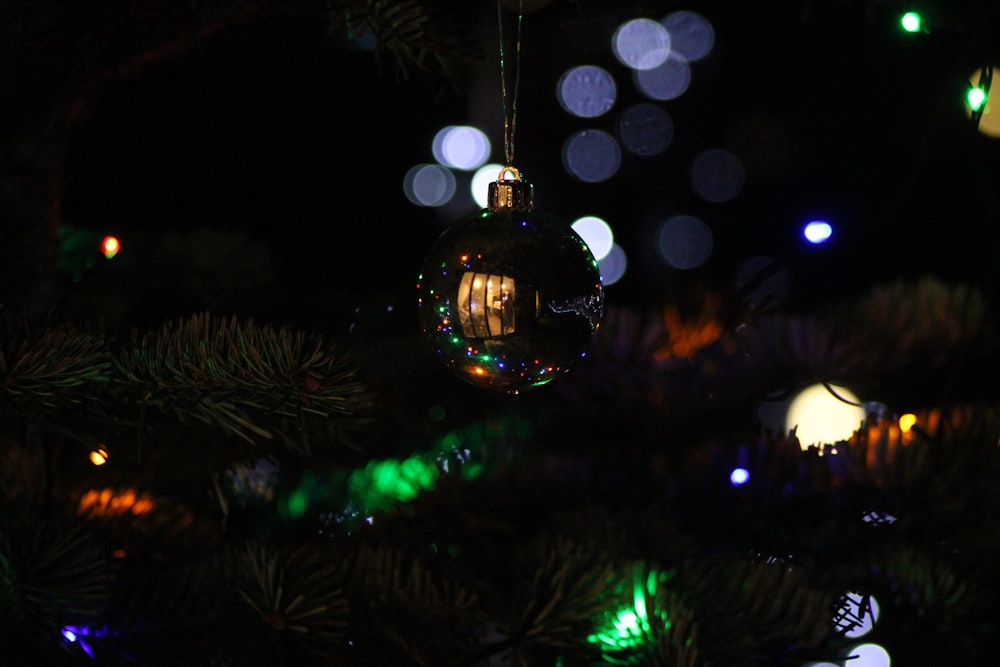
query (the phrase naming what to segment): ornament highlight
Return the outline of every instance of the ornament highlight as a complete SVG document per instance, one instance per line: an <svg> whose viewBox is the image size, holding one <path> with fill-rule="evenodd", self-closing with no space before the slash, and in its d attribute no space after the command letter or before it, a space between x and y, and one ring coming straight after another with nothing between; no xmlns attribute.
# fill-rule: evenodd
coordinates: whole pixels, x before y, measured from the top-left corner
<svg viewBox="0 0 1000 667"><path fill-rule="evenodd" d="M474 385L513 394L546 384L568 370L574 362L584 356L604 314L604 292L598 264L586 243L566 222L533 207L533 188L514 167L503 167L497 181L490 183L487 207L454 223L439 236L425 258L418 282L418 313L421 330L434 347L441 361L458 377Z"/></svg>

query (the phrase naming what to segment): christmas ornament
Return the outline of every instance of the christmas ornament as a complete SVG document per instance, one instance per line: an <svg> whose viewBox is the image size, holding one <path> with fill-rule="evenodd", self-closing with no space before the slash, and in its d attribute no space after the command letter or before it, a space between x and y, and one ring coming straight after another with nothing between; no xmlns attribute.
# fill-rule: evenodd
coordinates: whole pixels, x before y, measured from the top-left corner
<svg viewBox="0 0 1000 667"><path fill-rule="evenodd" d="M573 363L584 355L604 313L603 289L598 264L585 242L567 223L533 207L533 188L514 167L504 167L497 181L489 184L488 207L455 223L440 235L425 258L418 286L419 323L447 368L471 384L512 393L546 384L568 370Z"/></svg>
<svg viewBox="0 0 1000 667"><path fill-rule="evenodd" d="M489 184L487 207L455 223L440 235L425 258L418 283L418 311L421 328L446 366L461 378L477 386L513 393L544 385L569 369L585 352L603 317L603 287L597 262L585 242L569 225L546 213L534 209L533 188L512 165L516 111L517 77L509 114L504 70L502 6L498 0L501 89L504 111L506 165L495 182ZM524 4L519 0L517 51L520 55L520 30Z"/></svg>

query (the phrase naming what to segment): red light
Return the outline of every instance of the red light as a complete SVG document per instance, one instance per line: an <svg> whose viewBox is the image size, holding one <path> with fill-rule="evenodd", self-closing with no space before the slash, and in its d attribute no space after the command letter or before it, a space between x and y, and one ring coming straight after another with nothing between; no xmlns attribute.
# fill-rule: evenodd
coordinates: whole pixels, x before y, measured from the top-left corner
<svg viewBox="0 0 1000 667"><path fill-rule="evenodd" d="M110 235L103 238L101 245L101 252L109 259L115 256L120 249L120 241L115 237Z"/></svg>

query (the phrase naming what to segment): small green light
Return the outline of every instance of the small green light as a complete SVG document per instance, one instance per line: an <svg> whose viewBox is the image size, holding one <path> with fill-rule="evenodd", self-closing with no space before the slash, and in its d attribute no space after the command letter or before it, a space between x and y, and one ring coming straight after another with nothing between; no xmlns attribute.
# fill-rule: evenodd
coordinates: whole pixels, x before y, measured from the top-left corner
<svg viewBox="0 0 1000 667"><path fill-rule="evenodd" d="M903 14L900 20L900 25L906 32L913 33L920 32L922 28L922 18L920 14L916 12L911 11Z"/></svg>
<svg viewBox="0 0 1000 667"><path fill-rule="evenodd" d="M463 474L463 478L467 480L472 480L477 478L484 472L485 468L482 464L476 463L467 463L462 467Z"/></svg>
<svg viewBox="0 0 1000 667"><path fill-rule="evenodd" d="M660 571L652 570L644 574L638 569L633 572L631 584L631 604L627 604L614 610L610 610L600 619L594 633L586 637L588 642L599 646L604 654L604 660L612 664L634 664L632 660L623 656L622 652L633 653L637 650L641 653L652 648L659 633L670 628L671 624L663 609L655 608L656 593L667 578L666 574Z"/></svg>
<svg viewBox="0 0 1000 667"><path fill-rule="evenodd" d="M290 517L299 518L303 516L308 508L309 504L307 493L302 489L297 489L290 494L287 500L287 510Z"/></svg>
<svg viewBox="0 0 1000 667"><path fill-rule="evenodd" d="M979 87L970 87L967 92L966 96L966 100L970 108L974 112L978 112L984 108L987 100L987 95L983 89Z"/></svg>

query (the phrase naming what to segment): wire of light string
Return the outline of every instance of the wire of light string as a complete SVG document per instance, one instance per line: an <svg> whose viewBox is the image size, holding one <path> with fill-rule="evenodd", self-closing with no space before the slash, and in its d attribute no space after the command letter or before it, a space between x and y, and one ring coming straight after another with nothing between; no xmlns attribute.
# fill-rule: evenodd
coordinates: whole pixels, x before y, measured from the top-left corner
<svg viewBox="0 0 1000 667"><path fill-rule="evenodd" d="M497 0L497 12L499 36L499 56L501 92L504 120L504 139L505 165L510 168L513 164L514 154L514 144L517 116L517 99L520 75L521 43L523 16L523 0L518 0L517 29L515 40L514 77L512 95L508 101L508 96L504 50L503 11L502 0Z"/></svg>

